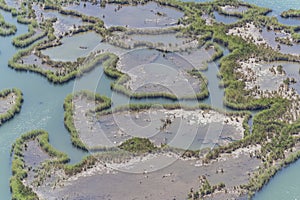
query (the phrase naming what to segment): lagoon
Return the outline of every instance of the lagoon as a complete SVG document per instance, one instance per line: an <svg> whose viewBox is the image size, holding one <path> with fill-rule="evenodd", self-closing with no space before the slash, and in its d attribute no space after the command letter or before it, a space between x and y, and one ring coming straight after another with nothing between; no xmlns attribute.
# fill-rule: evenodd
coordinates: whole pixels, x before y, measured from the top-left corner
<svg viewBox="0 0 300 200"><path fill-rule="evenodd" d="M77 34L73 36L69 36L65 37L61 40L62 44L62 45L44 50L45 51L42 51L43 54L49 56L51 60L60 61L75 61L80 57L85 57L97 47L100 43L102 39L102 37L94 32L88 32L81 34Z"/></svg>

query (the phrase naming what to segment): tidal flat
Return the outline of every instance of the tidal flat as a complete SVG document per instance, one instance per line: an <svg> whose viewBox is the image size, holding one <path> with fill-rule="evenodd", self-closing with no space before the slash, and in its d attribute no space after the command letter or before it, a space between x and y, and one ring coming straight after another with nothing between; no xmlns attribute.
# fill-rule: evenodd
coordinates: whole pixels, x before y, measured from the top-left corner
<svg viewBox="0 0 300 200"><path fill-rule="evenodd" d="M116 199L124 195L128 196L127 191L132 190L129 196L131 198L159 198L163 195L167 199L185 199L187 195L181 191L188 191L200 186L203 180L208 180L212 185L217 185L221 182L226 185L226 189L222 188L215 195L227 198L235 198L240 197L242 190L237 192L234 188L242 184L246 184L249 178L247 174L253 172L261 162L256 157L250 156L261 147L255 146L235 151L230 154L222 154L218 160L205 164L202 159L190 158L180 158L180 154L172 152L152 153L145 155L138 156L122 154L118 158L116 153L107 154L103 153L86 159L85 170L78 172L71 172L76 168L64 169L59 165L46 171L42 168L35 166L40 163L50 166L44 162L46 158L50 159L45 153L45 143L39 147L42 144L37 143L36 137L41 141L41 137L47 133L39 133L41 136L29 136L38 131L27 134L29 139L23 139L21 151L23 155L25 165L25 169L29 169L29 175L24 182L25 185L36 185L34 191L39 198L73 198L75 199L85 197L103 199L111 198ZM60 157L53 157L56 153L52 153L51 159L54 163ZM56 152L50 148L46 151ZM33 176L34 173L38 173L38 176ZM124 184L129 181L132 184ZM96 157L97 161L92 161ZM37 150L32 151L32 148Z"/></svg>
<svg viewBox="0 0 300 200"><path fill-rule="evenodd" d="M247 114L227 114L208 109L186 108L187 109L165 108L155 108L155 105L149 105L150 109L143 109L143 104L137 111L125 110L123 111L116 108L116 112L99 114L92 113L99 105L92 100L88 100L84 95L76 95L72 101L74 106L73 113L68 114L73 116L74 124L80 139L88 149L95 150L105 148L117 147L127 140L134 137L143 138L148 138L157 146L167 145L179 149L184 149L197 150L207 148L212 148L215 146L222 146L234 141L242 139L244 130L243 124L246 119Z"/></svg>
<svg viewBox="0 0 300 200"><path fill-rule="evenodd" d="M94 16L102 19L107 27L116 26L124 26L132 28L148 28L173 26L177 24L178 19L182 18L184 14L178 10L168 7L161 6L155 2L151 2L144 4L139 4L135 6L116 4L108 4L104 7L101 7L99 3L95 5L89 2L83 3L83 2L77 5L67 5L64 9L77 11L78 12L83 13L89 16Z"/></svg>
<svg viewBox="0 0 300 200"><path fill-rule="evenodd" d="M78 17L67 15L62 14L55 10L44 10L42 6L37 3L33 5L33 9L35 13L37 22L40 23L44 22L44 21L52 19L53 21L55 18L55 22L53 23L53 27L55 31L54 33L57 37L62 36L67 32L74 30L75 28L79 26L83 26L89 24L86 22L84 22Z"/></svg>
<svg viewBox="0 0 300 200"><path fill-rule="evenodd" d="M196 68L193 66L182 57L171 53L163 53L156 50L141 49L139 50L135 50L121 56L116 68L123 73L127 74L129 77L127 81L120 81L116 84L122 84L125 88L130 90L135 93L165 93L176 96L178 98L184 98L186 97L197 98L196 95L202 92L201 90L203 83L205 89L205 82L203 78L195 76L189 72Z"/></svg>

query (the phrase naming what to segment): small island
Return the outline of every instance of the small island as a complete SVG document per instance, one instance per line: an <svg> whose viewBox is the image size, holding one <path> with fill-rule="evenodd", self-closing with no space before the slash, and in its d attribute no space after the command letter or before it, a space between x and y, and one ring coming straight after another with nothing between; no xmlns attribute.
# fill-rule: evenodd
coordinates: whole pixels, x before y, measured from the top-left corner
<svg viewBox="0 0 300 200"><path fill-rule="evenodd" d="M15 115L16 114L20 112L23 100L23 96L21 91L19 89L13 88L15 89L7 89L0 92L0 126L7 121L14 117Z"/></svg>

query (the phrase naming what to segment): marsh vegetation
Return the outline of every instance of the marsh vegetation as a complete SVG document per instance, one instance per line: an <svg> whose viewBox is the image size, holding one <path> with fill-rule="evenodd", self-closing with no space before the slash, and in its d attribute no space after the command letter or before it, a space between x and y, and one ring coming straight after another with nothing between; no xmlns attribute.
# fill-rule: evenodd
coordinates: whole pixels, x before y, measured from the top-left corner
<svg viewBox="0 0 300 200"><path fill-rule="evenodd" d="M151 112L152 104L122 106L112 111L108 109L111 105L111 101L103 96L96 96L87 92L68 96L65 102L65 125L70 133L73 145L84 150L92 149L104 152L98 157L104 159L100 163L93 157L84 158L78 165L67 165L68 159L66 155L56 151L49 145L47 134L41 130L23 135L13 147L13 160L11 186L14 199L37 198L32 188L37 189L36 184L43 185L50 175L61 179L53 184L54 195L66 194L87 183L80 177L92 170L104 172L108 164L124 169L130 168L123 161L135 162L134 156L145 156L163 152L177 152L176 148L182 148L181 142L187 138L182 137L179 143L168 143L172 139L172 131L176 129L176 120L182 119L187 127L199 127L199 121L218 127L212 119L222 119L224 137L203 138L200 132L196 137L199 141L208 141L218 145L210 151L206 151L195 145L182 156L175 157L196 159L193 165L201 166L199 171L192 173L195 169L184 161L173 168L177 175L184 178L177 183L167 171L163 180L168 182L159 181L161 189L173 180L175 185L167 195L177 192L180 184L190 199L208 198L216 191L220 191L225 198L252 195L263 187L278 170L299 158L299 100L298 71L299 55L295 52L299 50L299 31L297 27L290 27L279 23L277 19L265 16L271 10L240 2L220 0L204 3L168 1L157 0L153 2L116 0L118 1L103 1L99 4L90 2L39 2L40 8L30 3L22 3L17 10L0 1L0 7L16 16L20 23L29 24L28 33L17 37L13 41L15 46L24 47L9 61L9 66L15 69L35 72L47 77L49 81L59 84L64 83L101 65L106 75L116 80L110 87L114 90L136 99L164 97L171 99L204 99L208 97L207 80L203 75L206 63L223 56L221 45L229 49L230 53L221 59L219 76L221 80L220 86L225 88L224 105L235 110L260 110L253 118L253 126L250 133L248 122L251 114L244 111L227 115L206 106L201 106L185 111L177 105L169 105ZM31 185L24 184L27 175L22 152L26 141L37 139L43 150L56 159L43 162L37 173L37 180ZM128 126L128 134L122 134L110 123L113 111L118 113L123 123L129 115L136 123L148 124L149 118L145 113L156 115L153 129L162 133L162 138L141 137L141 131L136 133ZM76 48L77 54L69 60L62 60L50 55L49 51L55 51L59 48L69 47L66 41L68 36L71 44L75 44L71 38L93 30L99 43L99 48L93 51L94 45ZM112 141L109 145L99 145L99 141L89 137L79 136L87 127L94 137L97 133L95 124L99 121L111 128L109 133ZM96 182L99 177L106 182L114 177L131 181L135 187L142 184L125 175L101 174L97 176L90 175L86 180ZM55 22L64 20L62 16L71 16L78 24L73 26L66 22L68 28L61 28L59 32L55 32ZM87 108L78 119L97 120L90 124L73 122L79 109ZM130 15L133 10L143 14L143 18L131 18L125 23L119 21L122 17ZM3 21L1 30L5 34L13 34L16 30ZM236 182L227 181L224 185L220 177L223 172L229 178L235 175L240 179ZM77 174L79 178L71 187L65 187L64 179L72 180ZM185 178L193 179L193 186L201 189L192 191L185 183ZM190 79L191 92L187 91L180 80ZM213 168L209 173L211 181L203 177L200 181L195 178ZM174 67L164 71L151 60L156 62ZM46 11L60 13L54 18L50 14L44 18L40 15ZM176 65L173 61L182 62L173 51L186 60L186 65ZM297 16L297 11L290 11L281 14L285 16ZM128 54L122 54L137 46L147 48L135 50ZM141 84L144 80L159 83L159 85ZM162 180L160 174L153 177L152 181ZM217 19L227 17L235 20L226 20L222 23ZM117 186L120 182L127 189L132 189L123 182L116 181ZM55 187L63 188L62 193L56 193ZM48 197L46 192L48 187L44 187L41 193ZM246 168L238 171L239 162ZM153 27L163 27L163 31L151 29ZM203 57L197 61L190 59L196 56ZM174 69L172 76L162 79ZM82 106L77 107L72 104L74 100ZM93 148L87 147L86 143L92 144L96 142ZM96 17L90 16L93 12L98 12ZM146 60L138 60L138 56L143 56ZM128 152L116 150L117 146ZM39 8L43 11L39 14L35 13ZM95 100L95 106L87 104ZM161 39L165 40L160 45L157 41ZM114 193L103 186L103 190ZM62 172L63 176L59 176L56 171ZM99 15L99 8L104 12ZM132 44L123 41L130 40ZM163 160L168 160L164 154ZM121 196L125 191L119 191ZM173 92L166 88L172 88Z"/></svg>

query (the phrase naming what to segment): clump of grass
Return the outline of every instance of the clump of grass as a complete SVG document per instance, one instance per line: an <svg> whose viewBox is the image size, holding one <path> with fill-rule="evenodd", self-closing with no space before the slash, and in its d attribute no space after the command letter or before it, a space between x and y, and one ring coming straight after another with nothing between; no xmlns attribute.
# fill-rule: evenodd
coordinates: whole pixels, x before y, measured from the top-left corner
<svg viewBox="0 0 300 200"><path fill-rule="evenodd" d="M157 149L156 148L152 142L149 139L145 138L141 138L135 137L130 139L129 139L121 144L119 147L119 148L124 150L127 151L134 153L150 153Z"/></svg>

